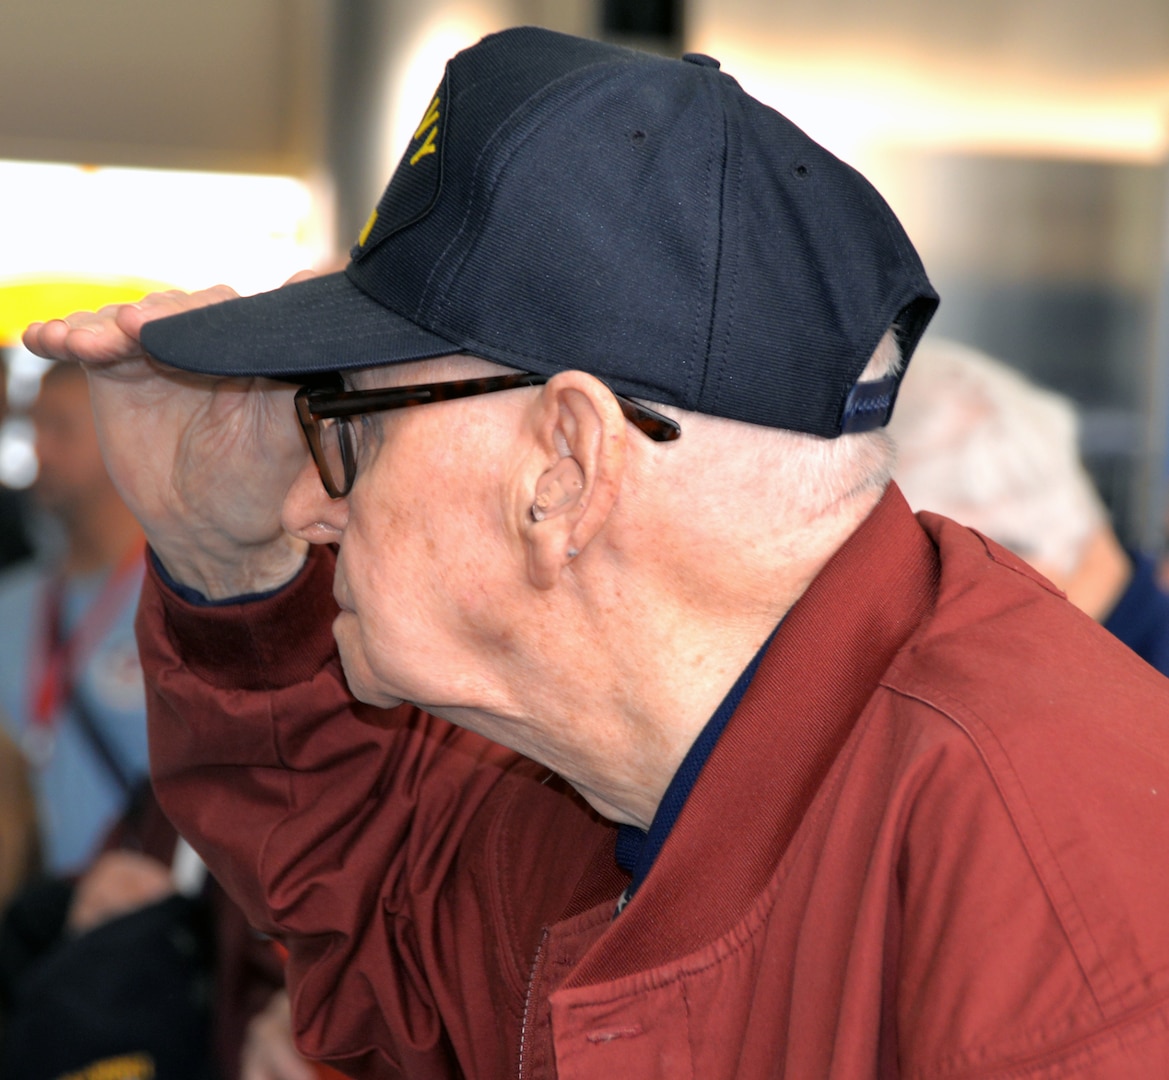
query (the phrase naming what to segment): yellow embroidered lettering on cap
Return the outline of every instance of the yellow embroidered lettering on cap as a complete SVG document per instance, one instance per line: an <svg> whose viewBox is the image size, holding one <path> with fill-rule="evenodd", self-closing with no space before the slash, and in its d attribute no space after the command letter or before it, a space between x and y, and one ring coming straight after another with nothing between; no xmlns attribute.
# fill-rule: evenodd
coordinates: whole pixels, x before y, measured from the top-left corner
<svg viewBox="0 0 1169 1080"><path fill-rule="evenodd" d="M435 153L437 149L436 144L440 114L439 110L440 98L436 96L429 107L426 114L414 134L413 141L423 140L422 144L412 155L409 162L411 166L427 155Z"/></svg>
<svg viewBox="0 0 1169 1080"><path fill-rule="evenodd" d="M360 233L358 239L358 246L363 248L378 219L378 210L375 208L371 213Z"/></svg>

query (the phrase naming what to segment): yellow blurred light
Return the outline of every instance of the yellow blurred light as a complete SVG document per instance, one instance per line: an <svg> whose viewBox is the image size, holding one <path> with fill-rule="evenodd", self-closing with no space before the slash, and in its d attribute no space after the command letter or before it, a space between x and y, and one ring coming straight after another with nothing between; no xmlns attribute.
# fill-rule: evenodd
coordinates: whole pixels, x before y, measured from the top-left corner
<svg viewBox="0 0 1169 1080"><path fill-rule="evenodd" d="M148 293L170 288L166 283L140 278L125 277L121 278L83 280L62 277L0 280L0 346L10 346L19 343L21 335L28 324L63 317L77 311L96 310L110 304L135 302Z"/></svg>

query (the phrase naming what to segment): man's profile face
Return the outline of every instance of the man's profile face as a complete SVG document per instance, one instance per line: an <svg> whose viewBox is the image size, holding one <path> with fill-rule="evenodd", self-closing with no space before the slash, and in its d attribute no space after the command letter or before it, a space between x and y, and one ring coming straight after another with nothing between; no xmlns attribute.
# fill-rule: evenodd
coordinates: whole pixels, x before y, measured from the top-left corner
<svg viewBox="0 0 1169 1080"><path fill-rule="evenodd" d="M494 697L492 657L508 649L511 621L524 585L516 545L508 543L511 507L501 495L509 458L509 446L527 389L512 393L438 403L373 415L356 422L359 471L349 496L326 510L343 519L334 591L342 610L333 628L351 688L362 699L385 707L405 698L433 709L490 707ZM364 389L497 374L499 370L474 359L439 362L427 361L359 372L348 380L355 388Z"/></svg>

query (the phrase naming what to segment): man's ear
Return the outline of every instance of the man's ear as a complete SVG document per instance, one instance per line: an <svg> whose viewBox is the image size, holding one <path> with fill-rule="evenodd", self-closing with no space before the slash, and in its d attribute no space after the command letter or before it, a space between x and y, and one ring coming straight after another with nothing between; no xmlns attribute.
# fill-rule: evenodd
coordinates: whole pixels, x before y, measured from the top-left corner
<svg viewBox="0 0 1169 1080"><path fill-rule="evenodd" d="M584 552L602 529L614 505L624 472L627 432L624 416L611 391L594 377L578 370L559 373L540 389L540 396L531 420L538 459L533 483L522 491L520 513L530 579L539 589L554 587L563 568Z"/></svg>

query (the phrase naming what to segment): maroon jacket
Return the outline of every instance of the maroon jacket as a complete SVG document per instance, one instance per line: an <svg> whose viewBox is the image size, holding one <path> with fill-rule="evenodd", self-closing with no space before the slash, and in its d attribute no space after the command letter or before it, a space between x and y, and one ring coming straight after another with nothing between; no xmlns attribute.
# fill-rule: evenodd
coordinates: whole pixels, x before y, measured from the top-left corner
<svg viewBox="0 0 1169 1080"><path fill-rule="evenodd" d="M914 518L894 487L788 615L707 764L648 878L619 918L612 908L626 880L613 863L614 831L538 765L407 707L385 714L348 698L330 636L331 556L319 550L297 581L275 598L231 608L193 608L151 579L140 612L156 786L165 807L257 924L286 940L301 1047L363 1077L757 1078L1148 1078L1169 1076L1169 684L1003 549L941 517Z"/></svg>

